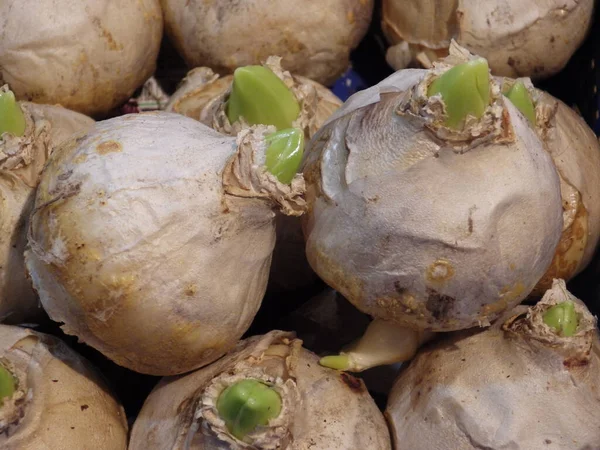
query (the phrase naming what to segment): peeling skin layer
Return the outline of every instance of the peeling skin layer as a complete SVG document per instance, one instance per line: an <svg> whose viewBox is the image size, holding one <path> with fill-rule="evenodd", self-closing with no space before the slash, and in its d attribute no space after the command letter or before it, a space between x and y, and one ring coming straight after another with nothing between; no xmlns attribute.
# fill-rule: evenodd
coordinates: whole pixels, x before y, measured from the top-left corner
<svg viewBox="0 0 600 450"><path fill-rule="evenodd" d="M600 239L600 145L596 136L586 123L575 111L559 100L540 90L535 90L538 100L538 114L550 107L554 113L551 117L542 113L544 127L542 131L544 140L562 178L568 183L579 193L580 199L575 209L581 216L585 210L585 223L577 226L577 215L571 220L573 226L568 238L579 252L579 259L570 276L575 275L585 268L591 261ZM585 236L579 235L585 231Z"/></svg>
<svg viewBox="0 0 600 450"><path fill-rule="evenodd" d="M544 91L535 89L529 78L514 79L495 77L505 90L511 88L516 81L523 82L535 104L537 130L553 159L559 173L563 203L563 232L551 265L532 293L535 296L541 296L551 285L554 278L569 280L582 271L588 265L594 254L600 238L600 145L596 136L586 123L573 109Z"/></svg>
<svg viewBox="0 0 600 450"><path fill-rule="evenodd" d="M21 106L25 114L27 123L26 134L19 138L4 134L0 140L0 321L14 323L32 320L42 312L37 296L26 276L23 255L27 241L26 232L28 218L33 204L34 189L37 185L41 171L49 156L56 146L73 133L89 129L95 122L88 117L57 106L40 105L24 102Z"/></svg>
<svg viewBox="0 0 600 450"><path fill-rule="evenodd" d="M124 0L117 2L105 0L3 0L0 5L0 80L9 84L18 99L51 104L59 103L68 108L92 115L102 115L129 98L135 89L141 85L154 71L162 34L163 26L159 0Z"/></svg>
<svg viewBox="0 0 600 450"><path fill-rule="evenodd" d="M528 334L529 327L516 333L501 330L503 320L484 332L457 334L423 348L397 379L390 395L386 413L392 431L393 439L398 448L422 449L559 450L597 450L600 439L600 342L594 325L572 338L563 338L562 341L572 341L592 335L592 345L588 363L582 364L571 364L567 355L557 351L562 345L555 337L552 344L535 339ZM575 305L579 313L592 317L579 302ZM526 308L520 307L511 314L527 312Z"/></svg>
<svg viewBox="0 0 600 450"><path fill-rule="evenodd" d="M519 303L533 288L551 262L562 228L562 213L559 180L553 163L538 137L510 102L500 99L503 136L492 136L469 148L469 141L457 143L459 148L433 134L419 117L398 113L398 106L406 102L407 92L385 94L396 89L408 89L415 85L419 71L407 71L383 81L380 86L352 98L335 114L336 118L323 128L310 142L304 164L309 212L304 221L308 260L317 274L361 310L373 316L413 327L437 331L449 331L488 323L506 309Z"/></svg>
<svg viewBox="0 0 600 450"><path fill-rule="evenodd" d="M74 449L100 450L104 449L125 450L127 446L127 422L123 409L111 395L106 385L86 361L56 338L22 328L0 325L0 359L18 380L16 393L0 407L0 447L4 450L34 449L39 450Z"/></svg>
<svg viewBox="0 0 600 450"><path fill-rule="evenodd" d="M186 450L278 449L285 450L357 450L370 449L391 450L388 430L381 414L362 382L349 375L320 367L317 356L301 347L302 342L294 338L293 334L274 331L262 336L254 337L240 342L232 352L213 364L186 376L163 379L147 399L133 427L129 449ZM255 446L236 441L225 429L223 422L213 414L213 406L221 391L229 384L246 377L269 381L282 396L283 407L279 417L271 421L268 427L262 428L251 434Z"/></svg>
<svg viewBox="0 0 600 450"><path fill-rule="evenodd" d="M350 51L356 47L367 31L373 10L373 0L337 0L325 2L318 0L306 0L302 2L301 14L297 4L287 1L247 0L243 1L171 0L161 0L165 18L166 31L190 67L206 66L214 68L219 73L231 73L237 67L262 63L271 55L283 56L283 67L293 73L304 76L326 85L333 83L348 66Z"/></svg>
<svg viewBox="0 0 600 450"><path fill-rule="evenodd" d="M388 41L395 44L401 41L406 41L415 46L420 46L433 49L449 48L451 38L455 35L457 27L456 12L459 0L444 0L440 1L422 0L383 0L382 9L382 27ZM430 17L434 20L423 20Z"/></svg>
<svg viewBox="0 0 600 450"><path fill-rule="evenodd" d="M292 214L303 211L303 199L294 197L304 191L301 176L286 187L264 172L250 145L244 144L244 152L237 152L236 138L221 135L191 119L172 113L150 113L124 116L99 123L94 131L83 137L68 141L52 157L39 186L30 231L30 250L26 254L27 266L45 309L53 320L65 323L63 329L99 350L119 364L139 372L157 375L182 373L210 363L231 348L251 323L264 293L275 236L272 206L276 200ZM227 165L228 184L224 184L223 171ZM248 129L245 136L253 137Z"/></svg>
<svg viewBox="0 0 600 450"><path fill-rule="evenodd" d="M486 58L494 74L513 77L530 76L537 78L547 77L560 71L585 38L592 19L594 0L502 0L482 2L475 0L384 0L382 24L387 38L391 44L407 43L405 54L398 61L416 59L427 67L430 61L445 56L452 37L472 52ZM398 69L402 68L391 62Z"/></svg>

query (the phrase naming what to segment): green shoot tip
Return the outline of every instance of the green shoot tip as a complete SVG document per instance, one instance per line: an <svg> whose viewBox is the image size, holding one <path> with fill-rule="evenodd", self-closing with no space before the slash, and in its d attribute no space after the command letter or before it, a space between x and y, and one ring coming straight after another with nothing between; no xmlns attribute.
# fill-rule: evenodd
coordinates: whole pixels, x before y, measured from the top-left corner
<svg viewBox="0 0 600 450"><path fill-rule="evenodd" d="M490 103L490 78L488 62L483 57L468 62L454 66L434 80L430 85L428 91L428 97L440 94L446 107L446 126L453 129L460 129L468 115L478 119L482 117Z"/></svg>
<svg viewBox="0 0 600 450"><path fill-rule="evenodd" d="M543 318L544 323L550 327L559 335L563 337L572 337L576 332L579 324L579 322L573 301L565 301L550 308L544 313Z"/></svg>
<svg viewBox="0 0 600 450"><path fill-rule="evenodd" d="M9 133L17 136L21 136L25 133L26 124L24 115L12 91L8 91L0 90L0 136L4 133Z"/></svg>

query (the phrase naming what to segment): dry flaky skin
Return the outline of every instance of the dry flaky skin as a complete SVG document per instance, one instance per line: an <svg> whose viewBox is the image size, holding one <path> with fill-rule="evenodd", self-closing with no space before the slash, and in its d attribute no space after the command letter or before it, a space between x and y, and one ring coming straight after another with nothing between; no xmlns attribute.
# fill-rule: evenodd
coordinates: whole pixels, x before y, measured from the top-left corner
<svg viewBox="0 0 600 450"><path fill-rule="evenodd" d="M126 100L154 72L163 28L162 16L159 0L126 0L118 2L102 0L6 0L0 3L0 79L9 84L19 99L51 104L58 103L65 107L91 115L102 115Z"/></svg>
<svg viewBox="0 0 600 450"><path fill-rule="evenodd" d="M426 67L438 58L446 55L452 38L475 54L479 54L487 59L494 74L513 77L528 76L539 78L550 76L561 70L584 39L592 19L593 0L533 0L525 2L518 0L502 0L481 2L476 0L384 0L382 25L389 42L399 47L388 54L388 61L397 69L405 67L408 61L415 60Z"/></svg>
<svg viewBox="0 0 600 450"><path fill-rule="evenodd" d="M38 300L26 275L23 254L27 242L26 235L27 220L33 204L34 189L37 185L41 171L49 156L56 146L74 133L87 130L95 123L87 116L56 106L40 105L24 102L21 106L26 119L26 130L22 138L5 133L0 139L0 321L14 323L31 319L41 312Z"/></svg>
<svg viewBox="0 0 600 450"><path fill-rule="evenodd" d="M500 321L486 331L478 333L461 333L424 348L400 375L391 393L386 413L397 447L415 450L469 449L556 450L598 450L600 443L600 344L595 320L583 304L568 294L563 282L556 282L538 306L529 310L519 306L512 314L518 314L504 323ZM580 319L580 329L573 338L559 338L543 322L541 316L548 307L565 300L574 300Z"/></svg>
<svg viewBox="0 0 600 450"><path fill-rule="evenodd" d="M7 450L35 449L40 450L73 449L102 450L106 449L123 450L127 449L127 435L128 429L125 414L122 407L111 394L105 384L92 368L90 364L57 339L51 336L12 326L0 325L0 361L17 377L18 383L16 393L0 407L0 448Z"/></svg>
<svg viewBox="0 0 600 450"><path fill-rule="evenodd" d="M361 310L373 316L418 329L447 331L487 324L528 295L549 265L560 237L563 223L559 179L552 160L534 131L519 112L500 95L497 84L492 90L495 100L482 119L457 134L439 124L442 105L438 97L427 98L425 92L429 80L445 68L441 65L432 72L413 70L396 73L376 86L352 97L311 141L304 164L309 212L304 221L308 259L316 273ZM465 56L458 53L452 56L458 62Z"/></svg>
<svg viewBox="0 0 600 450"><path fill-rule="evenodd" d="M23 136L18 137L6 132L0 138L0 170L9 170L21 178L30 188L35 188L39 181L40 174L48 158L55 148L75 133L84 132L91 128L94 124L94 120L84 115L59 106L47 105L40 105L28 102L19 102L25 117L26 127ZM4 86L2 90L8 89Z"/></svg>
<svg viewBox="0 0 600 450"><path fill-rule="evenodd" d="M209 68L201 67L191 70L179 88L173 95L165 109L182 114L200 121L216 130L229 134L239 131L242 125L237 122L232 126L225 113L225 101L230 92L233 79L232 74L221 77ZM269 290L292 290L308 285L316 280L316 276L306 260L304 239L298 218L279 214L276 218L276 228L277 236L269 280ZM318 83L301 76L293 76L288 72L281 69L279 57L269 57L265 65L278 75L291 90L299 102L301 111L296 124L305 131L305 137L307 142L342 103L331 91Z"/></svg>
<svg viewBox="0 0 600 450"><path fill-rule="evenodd" d="M288 1L256 0L230 1L216 0L161 0L165 17L166 30L178 50L191 67L208 66L220 73L231 73L237 67L262 63L271 55L282 55L284 68L295 74L302 75L327 85L334 82L349 65L349 52L356 47L367 31L373 10L373 0L337 0L326 2L319 0L304 1L300 4Z"/></svg>
<svg viewBox="0 0 600 450"><path fill-rule="evenodd" d="M273 331L263 336L253 337L240 342L232 352L212 365L185 376L164 379L148 397L133 427L129 450L152 448L158 450L244 449L319 450L336 450L391 449L389 434L382 416L362 383L348 374L336 372L319 366L317 356L302 348L302 342L291 333ZM279 416L249 435L254 445L245 444L230 435L215 410L216 399L226 386L246 378L258 379L272 385L282 398L282 410Z"/></svg>
<svg viewBox="0 0 600 450"><path fill-rule="evenodd" d="M561 101L542 91L536 89L533 93L537 104L538 127L561 177L564 208L564 231L551 267L538 285L537 292L541 293L550 287L553 278L562 278L568 280L584 269L592 259L600 238L600 145L596 136L581 117Z"/></svg>
<svg viewBox="0 0 600 450"><path fill-rule="evenodd" d="M142 373L169 375L182 373L212 362L231 348L251 323L264 294L275 237L273 205L277 205L287 214L301 214L305 207L303 198L304 182L299 174L288 187L283 185L264 169L264 134L271 131L265 127L248 129L236 138L222 135L193 120L176 114L162 112L129 115L101 122L86 136L68 141L54 154L45 170L37 193L35 210L32 216L26 264L45 309L53 320L66 323L62 328L94 347L119 364Z"/></svg>

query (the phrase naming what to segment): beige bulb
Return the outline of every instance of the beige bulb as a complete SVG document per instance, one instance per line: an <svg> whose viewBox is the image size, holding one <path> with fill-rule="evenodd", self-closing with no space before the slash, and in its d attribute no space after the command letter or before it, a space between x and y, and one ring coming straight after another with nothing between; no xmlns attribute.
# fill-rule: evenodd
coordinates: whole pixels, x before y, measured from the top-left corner
<svg viewBox="0 0 600 450"><path fill-rule="evenodd" d="M36 103L55 104L90 115L101 116L127 100L154 72L163 30L163 21L159 0L122 0L118 2L107 0L6 0L0 3L0 16L3 20L0 26L0 82L8 83L20 100L28 100Z"/></svg>

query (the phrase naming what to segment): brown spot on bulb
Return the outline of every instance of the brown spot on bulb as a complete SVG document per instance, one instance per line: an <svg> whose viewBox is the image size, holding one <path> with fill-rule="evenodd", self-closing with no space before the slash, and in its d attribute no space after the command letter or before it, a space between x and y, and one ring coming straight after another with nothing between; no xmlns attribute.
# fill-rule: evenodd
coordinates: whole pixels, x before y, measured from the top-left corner
<svg viewBox="0 0 600 450"><path fill-rule="evenodd" d="M455 272L453 266L449 261L442 259L438 259L432 264L428 267L427 272L427 280L431 282L439 283L444 282L450 279L454 276Z"/></svg>
<svg viewBox="0 0 600 450"><path fill-rule="evenodd" d="M354 24L355 22L355 18L354 11L350 10L352 11L348 11L347 15L347 19L350 24Z"/></svg>
<svg viewBox="0 0 600 450"><path fill-rule="evenodd" d="M122 150L122 146L120 143L113 140L108 140L110 141L105 141L98 144L96 148L97 153L101 155L105 155L109 153L117 152L121 152Z"/></svg>
<svg viewBox="0 0 600 450"><path fill-rule="evenodd" d="M438 320L442 319L447 319L450 315L453 309L456 302L456 299L450 296L441 294L433 289L427 288L428 297L426 307L431 313L434 318Z"/></svg>
<svg viewBox="0 0 600 450"><path fill-rule="evenodd" d="M403 296L407 291L407 289L402 286L400 282L401 281L394 281L394 288L397 293L401 296Z"/></svg>
<svg viewBox="0 0 600 450"><path fill-rule="evenodd" d="M87 155L85 154L80 154L74 159L74 163L76 164L80 164L85 162L87 159Z"/></svg>
<svg viewBox="0 0 600 450"><path fill-rule="evenodd" d="M185 290L185 295L188 296L192 296L196 294L197 290L197 286L193 284L190 284Z"/></svg>
<svg viewBox="0 0 600 450"><path fill-rule="evenodd" d="M364 393L365 387L362 381L344 372L343 371L340 375L341 380L349 387L351 391L358 393Z"/></svg>

